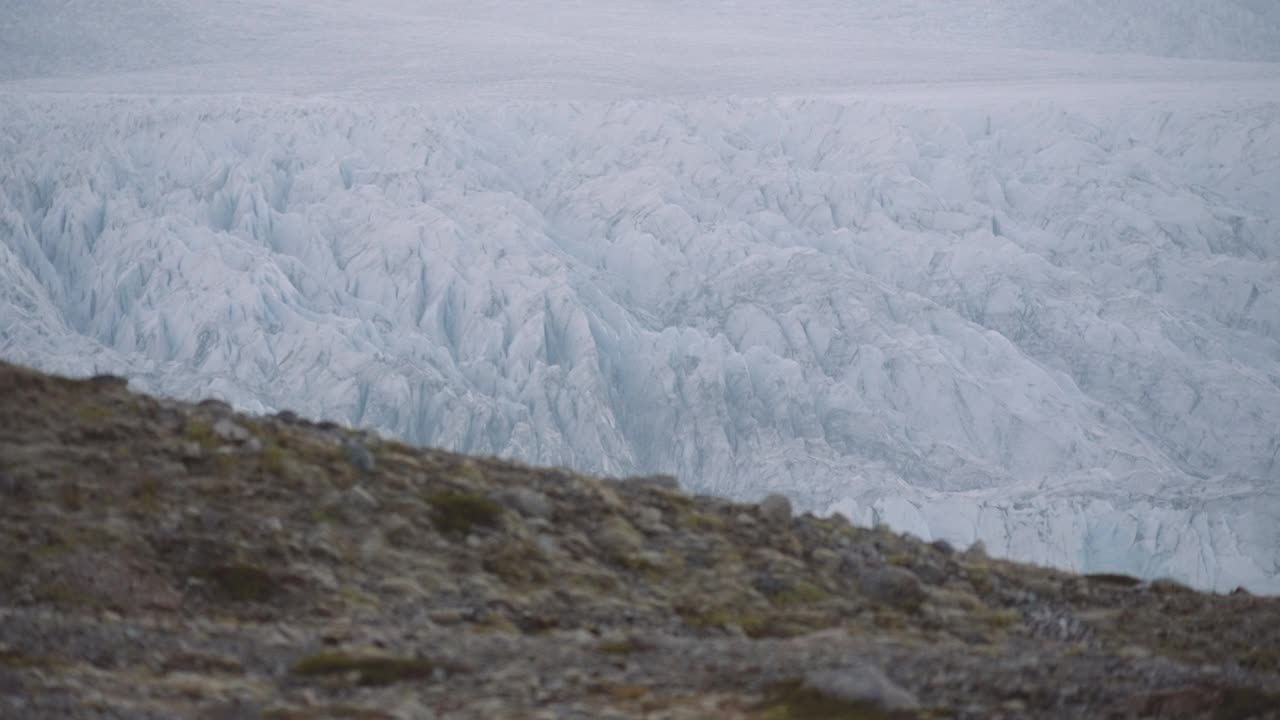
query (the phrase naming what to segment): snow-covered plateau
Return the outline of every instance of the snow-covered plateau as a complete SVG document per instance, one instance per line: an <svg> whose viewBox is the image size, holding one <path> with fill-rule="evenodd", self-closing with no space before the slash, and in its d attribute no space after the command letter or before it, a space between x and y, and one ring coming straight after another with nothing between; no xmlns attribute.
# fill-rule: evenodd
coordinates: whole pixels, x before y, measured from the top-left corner
<svg viewBox="0 0 1280 720"><path fill-rule="evenodd" d="M0 18L0 357L56 372L126 374L139 389L186 398L219 396L248 411L296 410L420 442L615 475L667 471L695 490L748 499L783 491L799 505L963 545L981 539L991 553L1085 570L1172 577L1203 587L1280 593L1280 5L1269 2L826 1L445 2L300 0L38 0Z"/></svg>

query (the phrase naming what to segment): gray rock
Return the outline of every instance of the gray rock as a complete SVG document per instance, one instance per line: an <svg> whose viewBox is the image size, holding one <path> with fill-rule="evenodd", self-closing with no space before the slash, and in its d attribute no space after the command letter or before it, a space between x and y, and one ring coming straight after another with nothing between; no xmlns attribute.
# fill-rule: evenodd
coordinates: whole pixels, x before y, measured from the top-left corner
<svg viewBox="0 0 1280 720"><path fill-rule="evenodd" d="M919 702L911 693L894 683L877 668L870 665L858 665L834 670L826 670L811 672L804 677L804 686L821 693L851 703L865 704L872 707L893 711L919 709Z"/></svg>
<svg viewBox="0 0 1280 720"><path fill-rule="evenodd" d="M100 387L117 388L122 389L127 388L129 382L127 378L106 374L100 374L92 377L88 380L92 384Z"/></svg>
<svg viewBox="0 0 1280 720"><path fill-rule="evenodd" d="M986 558L988 555L985 544L981 539L973 541L975 542L967 549L965 554L971 557L978 558Z"/></svg>
<svg viewBox="0 0 1280 720"><path fill-rule="evenodd" d="M661 511L653 507L643 506L636 509L634 513L635 522L638 527L647 533L655 535L665 534L671 530L663 523L663 516Z"/></svg>
<svg viewBox="0 0 1280 720"><path fill-rule="evenodd" d="M28 483L21 482L15 478L3 472L0 472L0 496L11 498L25 498L30 496L30 487Z"/></svg>
<svg viewBox="0 0 1280 720"><path fill-rule="evenodd" d="M376 509L379 504L376 498L367 490L359 485L353 485L345 494L345 499L352 504L360 507L364 509Z"/></svg>
<svg viewBox="0 0 1280 720"><path fill-rule="evenodd" d="M911 570L922 582L928 585L941 585L952 576L952 571L941 563L937 563L928 558L921 558L919 562L914 565Z"/></svg>
<svg viewBox="0 0 1280 720"><path fill-rule="evenodd" d="M792 516L792 505L786 496L774 493L769 495L761 501L759 507L761 515L766 522L775 525L785 525L791 522Z"/></svg>
<svg viewBox="0 0 1280 720"><path fill-rule="evenodd" d="M908 611L915 611L927 598L927 594L922 583L916 575L910 571L900 567L889 566L867 569L860 578L861 589L866 596L881 604Z"/></svg>
<svg viewBox="0 0 1280 720"><path fill-rule="evenodd" d="M554 558L562 556L564 551L553 536L542 534L538 534L534 540L536 546L540 552L549 557Z"/></svg>
<svg viewBox="0 0 1280 720"><path fill-rule="evenodd" d="M233 408L227 403L221 400L211 398L201 401L197 406L221 415L228 415L233 412Z"/></svg>
<svg viewBox="0 0 1280 720"><path fill-rule="evenodd" d="M837 570L840 567L841 557L838 553L828 548L817 548L811 555L811 560L816 566L829 571Z"/></svg>
<svg viewBox="0 0 1280 720"><path fill-rule="evenodd" d="M521 516L531 518L547 518L551 516L553 509L551 502L545 495L532 489L521 487L505 487L497 490L491 495L492 499L513 509Z"/></svg>
<svg viewBox="0 0 1280 720"><path fill-rule="evenodd" d="M373 472L376 468L376 462L370 450L362 442L352 440L344 443L343 449L347 461L353 466L362 472L368 473Z"/></svg>
<svg viewBox="0 0 1280 720"><path fill-rule="evenodd" d="M621 517L612 516L605 519L601 524L595 536L595 540L599 546L613 554L619 555L639 551L644 546L644 539L634 528L631 524Z"/></svg>
<svg viewBox="0 0 1280 720"><path fill-rule="evenodd" d="M649 488L671 491L680 491L680 485L678 479L674 476L662 474L632 477L623 480L623 484L634 487Z"/></svg>
<svg viewBox="0 0 1280 720"><path fill-rule="evenodd" d="M221 418L215 422L212 427L212 431L217 437L226 442L242 443L250 439L252 435L247 429L228 418Z"/></svg>

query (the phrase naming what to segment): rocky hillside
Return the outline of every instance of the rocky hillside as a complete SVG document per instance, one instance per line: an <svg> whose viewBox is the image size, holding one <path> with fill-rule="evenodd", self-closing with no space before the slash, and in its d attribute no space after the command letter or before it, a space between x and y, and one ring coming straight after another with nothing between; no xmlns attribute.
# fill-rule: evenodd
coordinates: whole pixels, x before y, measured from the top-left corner
<svg viewBox="0 0 1280 720"><path fill-rule="evenodd" d="M1200 594L1174 583L1108 575L1080 576L1012 563L830 518L796 517L782 497L751 506L682 494L672 478L603 479L407 446L286 414L246 417L217 402L189 405L132 394L116 377L73 381L0 364L0 718L362 718L747 718L1280 717L1280 598Z"/></svg>

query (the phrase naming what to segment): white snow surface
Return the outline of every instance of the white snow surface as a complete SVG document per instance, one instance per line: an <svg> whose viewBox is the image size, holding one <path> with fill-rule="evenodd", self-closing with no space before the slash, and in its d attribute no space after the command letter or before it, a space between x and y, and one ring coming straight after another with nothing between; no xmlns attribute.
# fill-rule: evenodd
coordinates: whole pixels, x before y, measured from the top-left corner
<svg viewBox="0 0 1280 720"><path fill-rule="evenodd" d="M67 374L123 373L140 389L188 398L216 395L252 412L288 408L440 446L612 474L670 471L695 490L748 499L781 490L801 506L963 544L981 539L992 553L1079 569L1174 577L1202 587L1280 592L1280 67L1280 5L1250 0L796 2L637 0L534 2L40 0L8 3L0 15L0 357Z"/></svg>

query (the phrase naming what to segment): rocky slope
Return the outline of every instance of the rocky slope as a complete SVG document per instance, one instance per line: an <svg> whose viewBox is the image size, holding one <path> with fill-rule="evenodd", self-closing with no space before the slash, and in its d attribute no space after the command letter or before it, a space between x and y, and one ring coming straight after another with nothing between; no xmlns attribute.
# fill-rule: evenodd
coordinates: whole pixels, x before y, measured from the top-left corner
<svg viewBox="0 0 1280 720"><path fill-rule="evenodd" d="M1244 594L1202 595L1170 581L1144 582L1118 575L1081 576L1004 561L830 518L797 517L779 496L754 506L682 494L669 477L614 481L407 446L286 414L250 418L216 402L193 405L132 394L119 379L67 380L0 364L0 653L0 716L27 718L605 718L1280 717L1280 600Z"/></svg>

